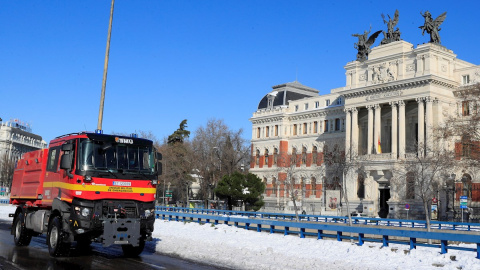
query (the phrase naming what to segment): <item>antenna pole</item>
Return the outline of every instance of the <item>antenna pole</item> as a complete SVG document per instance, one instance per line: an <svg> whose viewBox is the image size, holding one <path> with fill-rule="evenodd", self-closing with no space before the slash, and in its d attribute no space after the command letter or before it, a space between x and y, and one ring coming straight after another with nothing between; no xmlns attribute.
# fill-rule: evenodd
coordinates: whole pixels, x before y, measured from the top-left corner
<svg viewBox="0 0 480 270"><path fill-rule="evenodd" d="M105 92L107 76L108 67L109 53L110 45L111 33L113 17L114 7L114 0L112 0L111 5L110 17L109 24L107 41L105 57L104 68L101 97L99 113L98 120L97 131L95 132L102 133L102 129L103 113L104 108Z"/></svg>

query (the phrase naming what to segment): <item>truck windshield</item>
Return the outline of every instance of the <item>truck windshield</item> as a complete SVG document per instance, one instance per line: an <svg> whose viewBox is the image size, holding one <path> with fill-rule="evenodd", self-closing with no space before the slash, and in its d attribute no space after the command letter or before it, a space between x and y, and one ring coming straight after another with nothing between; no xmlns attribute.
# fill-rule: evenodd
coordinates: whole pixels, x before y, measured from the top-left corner
<svg viewBox="0 0 480 270"><path fill-rule="evenodd" d="M152 146L137 145L131 144L126 144L107 142L90 140L86 139L81 141L79 145L79 169L82 171L107 171L111 173L138 173L152 175L154 172L154 155L152 150Z"/></svg>

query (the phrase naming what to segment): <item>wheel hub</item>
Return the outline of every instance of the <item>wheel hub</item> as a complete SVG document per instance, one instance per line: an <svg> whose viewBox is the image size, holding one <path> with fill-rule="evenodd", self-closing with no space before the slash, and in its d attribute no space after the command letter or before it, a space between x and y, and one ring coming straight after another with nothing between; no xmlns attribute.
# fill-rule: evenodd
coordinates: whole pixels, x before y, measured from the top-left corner
<svg viewBox="0 0 480 270"><path fill-rule="evenodd" d="M58 229L55 227L53 227L50 234L50 244L52 248L55 248L57 246L58 236Z"/></svg>

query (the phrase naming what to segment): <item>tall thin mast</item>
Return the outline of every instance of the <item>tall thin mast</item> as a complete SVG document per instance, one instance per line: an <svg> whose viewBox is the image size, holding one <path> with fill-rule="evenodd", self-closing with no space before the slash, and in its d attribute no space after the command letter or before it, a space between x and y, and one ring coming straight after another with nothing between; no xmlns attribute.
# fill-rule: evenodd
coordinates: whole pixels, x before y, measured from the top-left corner
<svg viewBox="0 0 480 270"><path fill-rule="evenodd" d="M113 17L114 7L114 0L112 0L111 5L111 9L110 16L108 33L106 49L104 67L103 79L101 96L99 114L98 119L97 132L102 132L102 128L103 114L104 106L105 94L107 75L108 67L109 53L110 45L111 33Z"/></svg>

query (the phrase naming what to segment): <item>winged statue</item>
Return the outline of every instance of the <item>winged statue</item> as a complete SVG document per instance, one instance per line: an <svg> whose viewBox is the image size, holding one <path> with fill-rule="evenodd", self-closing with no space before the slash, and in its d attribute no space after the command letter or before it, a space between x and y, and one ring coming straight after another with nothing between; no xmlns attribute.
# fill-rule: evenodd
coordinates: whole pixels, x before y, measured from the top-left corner
<svg viewBox="0 0 480 270"><path fill-rule="evenodd" d="M371 31L371 26L369 31L364 31L364 33L362 34L352 34L352 36L357 37L358 37L358 42L354 44L354 48L358 50L357 57L357 61L361 61L362 62L368 59L368 55L371 51L370 47L372 46L375 41L375 40L382 31L380 30L373 33L369 38L368 34L369 35Z"/></svg>
<svg viewBox="0 0 480 270"><path fill-rule="evenodd" d="M440 15L434 20L433 19L431 13L427 10L423 15L421 11L420 13L424 18L425 20L424 25L419 27L422 31L422 35L424 35L425 31L429 34L430 34L430 42L432 43L441 44L440 39L439 32L441 29L439 26L443 23L446 17L446 12L445 12Z"/></svg>
<svg viewBox="0 0 480 270"><path fill-rule="evenodd" d="M393 19L388 15L388 21L385 20L385 18L384 14L381 14L384 24L387 24L387 32L383 31L384 37L382 41L381 42L382 45L401 40L400 39L400 32L398 27L394 30L395 26L398 24L399 18L399 11L397 10L396 9Z"/></svg>

